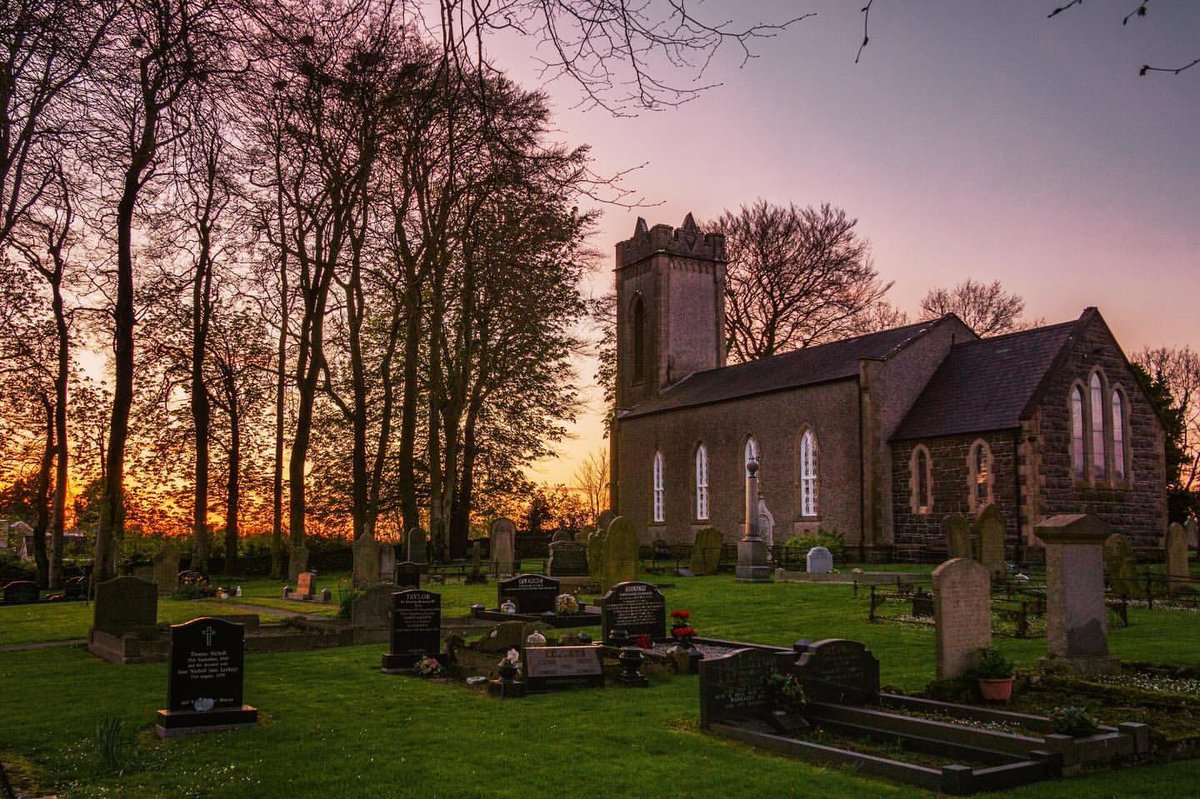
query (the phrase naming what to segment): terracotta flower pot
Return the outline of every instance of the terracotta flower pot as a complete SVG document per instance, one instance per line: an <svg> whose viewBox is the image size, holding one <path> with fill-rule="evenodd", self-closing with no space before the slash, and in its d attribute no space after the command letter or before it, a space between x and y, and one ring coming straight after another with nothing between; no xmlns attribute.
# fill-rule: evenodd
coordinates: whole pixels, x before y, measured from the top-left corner
<svg viewBox="0 0 1200 799"><path fill-rule="evenodd" d="M1007 702L1011 699L1013 688L1013 677L989 679L981 679L977 681L982 698L986 701L995 702Z"/></svg>

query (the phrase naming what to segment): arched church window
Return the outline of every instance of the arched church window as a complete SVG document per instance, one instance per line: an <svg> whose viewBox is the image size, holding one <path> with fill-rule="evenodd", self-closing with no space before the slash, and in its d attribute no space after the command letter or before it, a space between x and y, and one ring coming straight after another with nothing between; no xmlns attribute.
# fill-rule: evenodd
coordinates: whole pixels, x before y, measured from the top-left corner
<svg viewBox="0 0 1200 799"><path fill-rule="evenodd" d="M972 446L968 457L969 487L969 506L972 513L977 513L993 502L993 478L992 457L989 446L983 440L977 440Z"/></svg>
<svg viewBox="0 0 1200 799"><path fill-rule="evenodd" d="M931 457L927 448L923 445L918 445L914 449L910 459L910 467L911 505L913 514L931 514L933 502Z"/></svg>
<svg viewBox="0 0 1200 799"><path fill-rule="evenodd" d="M817 444L814 432L810 429L805 431L801 437L799 457L800 461L800 510L802 516L812 517L817 515Z"/></svg>
<svg viewBox="0 0 1200 799"><path fill-rule="evenodd" d="M1092 477L1094 481L1104 480L1106 476L1105 415L1105 406L1103 385L1099 372L1094 372L1090 378L1091 408Z"/></svg>
<svg viewBox="0 0 1200 799"><path fill-rule="evenodd" d="M696 450L695 463L695 479L696 489L695 494L696 504L695 508L697 520L709 520L709 494L707 450L702 443Z"/></svg>
<svg viewBox="0 0 1200 799"><path fill-rule="evenodd" d="M645 311L642 297L639 293L634 299L632 313L633 381L638 382L644 381L646 368L645 337Z"/></svg>
<svg viewBox="0 0 1200 799"><path fill-rule="evenodd" d="M1111 415L1113 450L1113 476L1115 480L1124 481L1127 476L1127 455L1125 445L1125 404L1120 389L1114 389L1111 396Z"/></svg>
<svg viewBox="0 0 1200 799"><path fill-rule="evenodd" d="M662 453L656 451L653 462L653 481L652 486L653 508L653 522L665 522L664 479L664 466Z"/></svg>
<svg viewBox="0 0 1200 799"><path fill-rule="evenodd" d="M1071 395L1071 457L1072 471L1075 479L1081 481L1086 478L1085 426L1084 413L1085 406L1082 386L1077 385L1072 388Z"/></svg>

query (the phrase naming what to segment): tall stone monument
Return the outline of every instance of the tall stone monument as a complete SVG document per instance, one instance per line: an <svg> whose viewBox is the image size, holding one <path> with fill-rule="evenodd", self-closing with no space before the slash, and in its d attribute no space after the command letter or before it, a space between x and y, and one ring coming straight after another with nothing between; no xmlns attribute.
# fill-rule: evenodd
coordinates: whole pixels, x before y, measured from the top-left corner
<svg viewBox="0 0 1200 799"><path fill-rule="evenodd" d="M1045 546L1046 556L1048 657L1042 664L1052 667L1062 666L1084 674L1112 673L1119 670L1119 661L1108 653L1107 630L1107 611L1104 601L1104 570L1102 546L1112 532L1110 526L1097 516L1089 514L1063 514L1042 521L1035 526L1035 533Z"/></svg>
<svg viewBox="0 0 1200 799"><path fill-rule="evenodd" d="M739 582L771 582L771 577L768 562L768 547L760 533L760 516L758 510L758 463L752 456L746 464L747 472L745 501L746 515L745 528L747 534L738 542L738 563L735 570L735 579Z"/></svg>
<svg viewBox="0 0 1200 799"><path fill-rule="evenodd" d="M933 573L933 582L937 678L941 680L959 678L975 665L978 650L990 647L992 642L990 595L991 585L989 569L967 557L950 559L937 567Z"/></svg>

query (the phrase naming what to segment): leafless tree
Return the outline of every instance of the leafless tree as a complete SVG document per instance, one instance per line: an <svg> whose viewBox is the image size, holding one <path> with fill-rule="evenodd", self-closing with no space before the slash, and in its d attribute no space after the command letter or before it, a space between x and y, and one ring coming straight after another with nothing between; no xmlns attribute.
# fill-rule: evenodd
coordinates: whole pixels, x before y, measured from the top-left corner
<svg viewBox="0 0 1200 799"><path fill-rule="evenodd" d="M1200 354L1186 346L1182 348L1145 348L1134 355L1132 360L1143 368L1151 378L1162 382L1169 390L1175 407L1179 409L1181 462L1177 487L1186 492L1191 492L1200 487Z"/></svg>
<svg viewBox="0 0 1200 799"><path fill-rule="evenodd" d="M609 453L607 448L603 448L589 454L574 472L574 484L583 492L587 500L589 512L593 523L597 521L602 510L606 507L609 494L610 471L609 464Z"/></svg>
<svg viewBox="0 0 1200 799"><path fill-rule="evenodd" d="M951 289L937 288L930 291L921 301L921 319L935 319L951 312L982 337L1000 335L1036 326L1040 321L1026 321L1022 319L1025 303L1019 295L1005 291L998 280L986 285L970 278Z"/></svg>
<svg viewBox="0 0 1200 799"><path fill-rule="evenodd" d="M858 221L826 203L818 209L774 206L761 199L735 212L728 211L705 227L725 235L728 261L725 295L727 348L733 360L747 361L830 341L855 332L857 320L884 297L892 283L881 283L870 259L870 245L855 230Z"/></svg>

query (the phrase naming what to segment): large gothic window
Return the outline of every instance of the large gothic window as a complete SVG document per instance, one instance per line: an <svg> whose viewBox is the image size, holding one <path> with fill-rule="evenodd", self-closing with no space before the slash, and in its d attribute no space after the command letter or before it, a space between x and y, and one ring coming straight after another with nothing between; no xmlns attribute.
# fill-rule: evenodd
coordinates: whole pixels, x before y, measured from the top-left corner
<svg viewBox="0 0 1200 799"><path fill-rule="evenodd" d="M817 444L814 432L810 429L804 432L801 438L799 455L800 465L800 510L802 516L812 517L817 515Z"/></svg>
<svg viewBox="0 0 1200 799"><path fill-rule="evenodd" d="M646 365L645 342L645 315L644 304L640 294L635 296L632 311L632 323L633 371L632 380L636 383L644 381Z"/></svg>
<svg viewBox="0 0 1200 799"><path fill-rule="evenodd" d="M1104 480L1106 476L1105 415L1105 402L1103 386L1099 373L1093 373L1090 379L1091 411L1092 477L1094 481Z"/></svg>
<svg viewBox="0 0 1200 799"><path fill-rule="evenodd" d="M708 471L708 461L706 449L702 443L696 450L695 463L695 497L696 501L695 510L697 520L709 520L709 494Z"/></svg>
<svg viewBox="0 0 1200 799"><path fill-rule="evenodd" d="M665 522L664 462L661 452L656 452L653 463L653 481L652 485L653 505L653 522Z"/></svg>
<svg viewBox="0 0 1200 799"><path fill-rule="evenodd" d="M1077 385L1071 390L1071 461L1073 474L1076 480L1082 481L1086 478L1085 425L1084 412L1085 406L1083 388Z"/></svg>
<svg viewBox="0 0 1200 799"><path fill-rule="evenodd" d="M982 440L977 440L972 446L968 457L969 485L969 506L972 513L977 513L993 502L993 478L992 457L989 446Z"/></svg>
<svg viewBox="0 0 1200 799"><path fill-rule="evenodd" d="M1111 397L1111 415L1113 450L1113 476L1115 480L1124 481L1127 476L1127 455L1125 445L1125 404L1120 390L1113 390Z"/></svg>

